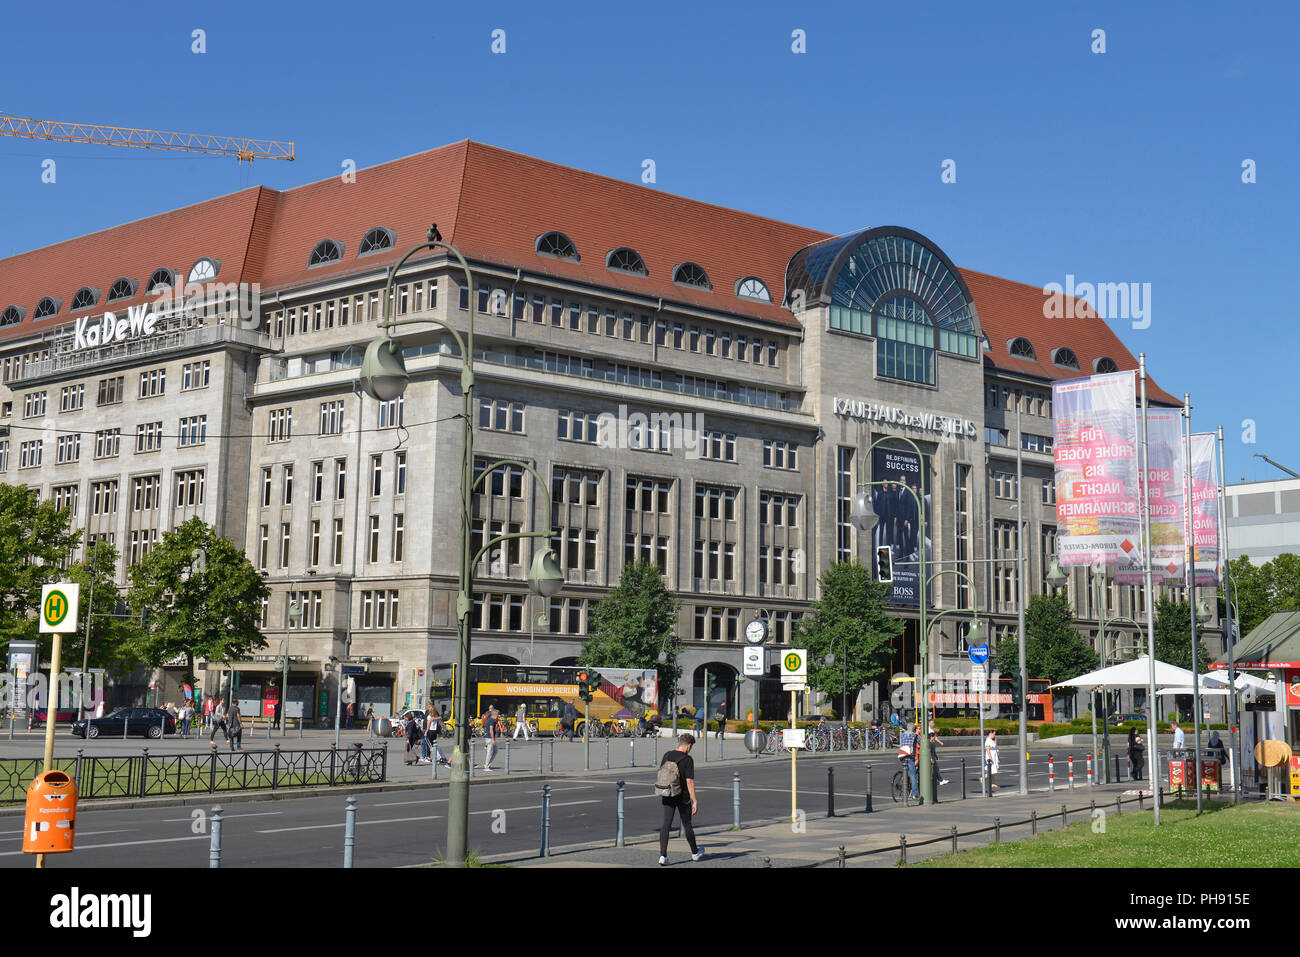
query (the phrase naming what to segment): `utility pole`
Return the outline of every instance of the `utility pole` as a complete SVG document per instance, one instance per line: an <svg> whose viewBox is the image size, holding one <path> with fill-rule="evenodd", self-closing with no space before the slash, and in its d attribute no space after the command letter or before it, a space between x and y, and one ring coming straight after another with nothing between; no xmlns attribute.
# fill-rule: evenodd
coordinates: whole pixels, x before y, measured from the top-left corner
<svg viewBox="0 0 1300 957"><path fill-rule="evenodd" d="M1201 731L1201 708L1196 605L1195 553L1194 534L1194 513L1195 509L1192 461L1192 441L1190 396L1185 392L1183 412L1186 426L1185 439L1186 452L1185 469L1186 478L1184 508L1187 550L1185 574L1190 610L1192 658L1194 713L1193 717L1195 754L1194 767L1196 778L1196 800L1198 817L1202 812Z"/></svg>
<svg viewBox="0 0 1300 957"><path fill-rule="evenodd" d="M1024 795L1028 793L1027 780L1027 704L1028 694L1026 652L1025 617L1026 583L1025 579L1026 521L1023 505L1023 472L1022 453L1023 445L1019 401L1017 401L1016 421L1017 427L1017 481L1016 485L1018 530L1017 537L1018 645L1018 671L1020 678L1020 693L1018 730L1019 734L1018 752L1019 770L1018 794Z"/></svg>

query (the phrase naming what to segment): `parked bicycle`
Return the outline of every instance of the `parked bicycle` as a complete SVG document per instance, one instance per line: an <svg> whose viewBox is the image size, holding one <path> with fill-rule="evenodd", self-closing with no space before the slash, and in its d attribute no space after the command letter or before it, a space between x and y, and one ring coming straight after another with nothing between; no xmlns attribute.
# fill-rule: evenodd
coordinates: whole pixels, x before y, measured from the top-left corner
<svg viewBox="0 0 1300 957"><path fill-rule="evenodd" d="M763 753L768 754L787 753L790 749L784 743L781 729L774 728L768 732Z"/></svg>

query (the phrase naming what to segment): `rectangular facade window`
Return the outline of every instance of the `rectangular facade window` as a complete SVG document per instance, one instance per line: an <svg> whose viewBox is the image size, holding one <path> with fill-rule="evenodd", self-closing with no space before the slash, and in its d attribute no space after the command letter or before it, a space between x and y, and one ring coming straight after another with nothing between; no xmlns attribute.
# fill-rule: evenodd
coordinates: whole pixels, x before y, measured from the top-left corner
<svg viewBox="0 0 1300 957"><path fill-rule="evenodd" d="M379 410L378 427L382 429L395 428L404 425L404 395L397 398L379 403Z"/></svg>
<svg viewBox="0 0 1300 957"><path fill-rule="evenodd" d="M732 462L736 461L736 435L732 433L705 431L703 440L700 450L700 457L707 459Z"/></svg>
<svg viewBox="0 0 1300 957"><path fill-rule="evenodd" d="M209 387L211 360L203 360L198 362L184 364L182 371L182 377L181 390L184 391Z"/></svg>
<svg viewBox="0 0 1300 957"><path fill-rule="evenodd" d="M165 394L166 370L162 368L140 373L139 397L143 398L159 396Z"/></svg>
<svg viewBox="0 0 1300 957"><path fill-rule="evenodd" d="M312 502L321 502L323 495L324 467L324 462L318 461L313 463L312 488Z"/></svg>
<svg viewBox="0 0 1300 957"><path fill-rule="evenodd" d="M958 570L973 578L973 568L965 564L971 559L971 531L970 496L971 466L966 464L957 464L955 468L955 519L954 523L955 543L955 558L959 563ZM956 577L956 608L963 609L970 607L970 589L964 578Z"/></svg>
<svg viewBox="0 0 1300 957"><path fill-rule="evenodd" d="M333 400L320 404L320 416L319 435L335 435L342 434L344 415L344 400Z"/></svg>
<svg viewBox="0 0 1300 957"><path fill-rule="evenodd" d="M368 553L367 562L376 564L379 560L380 522L380 517L372 514L369 518L368 547Z"/></svg>
<svg viewBox="0 0 1300 957"><path fill-rule="evenodd" d="M269 541L269 526L264 524L259 526L258 567L260 571L265 571L267 568Z"/></svg>
<svg viewBox="0 0 1300 957"><path fill-rule="evenodd" d="M346 482L347 460L344 458L335 459L335 497L336 501L343 501L345 497L346 487Z"/></svg>
<svg viewBox="0 0 1300 957"><path fill-rule="evenodd" d="M198 507L204 505L205 479L205 469L176 471L173 498L173 507L180 508L187 508Z"/></svg>
<svg viewBox="0 0 1300 957"><path fill-rule="evenodd" d="M116 457L120 451L121 428L102 430L96 432L95 458Z"/></svg>
<svg viewBox="0 0 1300 957"><path fill-rule="evenodd" d="M312 520L310 526L310 540L309 565L313 567L319 565L320 552L321 524L319 520Z"/></svg>
<svg viewBox="0 0 1300 957"><path fill-rule="evenodd" d="M111 378L99 380L97 405L109 405L122 403L124 388L124 377L118 376Z"/></svg>
<svg viewBox="0 0 1300 957"><path fill-rule="evenodd" d="M206 415L182 417L179 422L178 447L185 447L206 444Z"/></svg>
<svg viewBox="0 0 1300 957"><path fill-rule="evenodd" d="M854 448L839 447L837 451L836 486L836 561L851 561L856 554L853 526L850 519L855 488L853 469Z"/></svg>
<svg viewBox="0 0 1300 957"><path fill-rule="evenodd" d="M76 411L84 408L85 388L83 384L62 387L60 394L60 412Z"/></svg>
<svg viewBox="0 0 1300 957"><path fill-rule="evenodd" d="M570 331L581 331L581 305L574 303L569 306L569 327Z"/></svg>
<svg viewBox="0 0 1300 957"><path fill-rule="evenodd" d="M116 514L118 506L118 494L119 484L117 480L110 480L91 483L91 514L95 516Z"/></svg>
<svg viewBox="0 0 1300 957"><path fill-rule="evenodd" d="M402 562L404 554L404 516L402 513L394 514L392 535L393 547L393 552L392 561L396 563Z"/></svg>
<svg viewBox="0 0 1300 957"><path fill-rule="evenodd" d="M407 452L397 452L395 455L396 468L395 491L395 495L404 495L406 491L407 459Z"/></svg>
<svg viewBox="0 0 1300 957"><path fill-rule="evenodd" d="M287 506L292 504L293 500L293 487L294 467L286 464L283 468L283 499L282 504Z"/></svg>
<svg viewBox="0 0 1300 957"><path fill-rule="evenodd" d="M379 496L382 492L382 454L371 455L371 496Z"/></svg>
<svg viewBox="0 0 1300 957"><path fill-rule="evenodd" d="M132 481L132 499L133 511L153 511L161 505L161 477L157 475L135 477Z"/></svg>
<svg viewBox="0 0 1300 957"><path fill-rule="evenodd" d="M56 464L68 463L78 461L80 456L80 433L59 436L56 441Z"/></svg>
<svg viewBox="0 0 1300 957"><path fill-rule="evenodd" d="M268 415L268 442L288 442L292 436L292 408L271 409Z"/></svg>
<svg viewBox="0 0 1300 957"><path fill-rule="evenodd" d="M344 531L344 523L342 518L335 518L333 528L333 565L337 567L342 565L343 561Z"/></svg>
<svg viewBox="0 0 1300 957"><path fill-rule="evenodd" d="M485 430L518 433L524 432L524 410L525 406L524 402L486 397L479 397L479 428Z"/></svg>
<svg viewBox="0 0 1300 957"><path fill-rule="evenodd" d="M75 518L77 514L79 491L79 484L54 486L51 491L51 501L57 511L69 510L71 516Z"/></svg>
<svg viewBox="0 0 1300 957"><path fill-rule="evenodd" d="M162 429L162 422L137 424L136 453L155 451L161 449Z"/></svg>
<svg viewBox="0 0 1300 957"><path fill-rule="evenodd" d="M262 491L261 495L262 503L262 507L270 507L272 503L272 467L262 467Z"/></svg>
<svg viewBox="0 0 1300 957"><path fill-rule="evenodd" d="M287 523L281 523L281 535L280 558L279 564L282 569L287 568L289 564L290 546L290 525Z"/></svg>
<svg viewBox="0 0 1300 957"><path fill-rule="evenodd" d="M763 447L763 467L791 470L797 469L797 444L773 440L764 440Z"/></svg>

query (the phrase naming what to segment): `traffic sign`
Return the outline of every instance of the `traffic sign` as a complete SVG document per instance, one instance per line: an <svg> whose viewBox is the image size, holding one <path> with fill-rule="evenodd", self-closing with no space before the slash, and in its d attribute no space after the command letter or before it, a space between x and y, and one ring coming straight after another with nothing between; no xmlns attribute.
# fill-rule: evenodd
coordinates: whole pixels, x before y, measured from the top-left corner
<svg viewBox="0 0 1300 957"><path fill-rule="evenodd" d="M78 627L79 584L62 582L54 584L47 584L42 587L40 633L45 634L59 633L66 634L75 632Z"/></svg>
<svg viewBox="0 0 1300 957"><path fill-rule="evenodd" d="M808 685L803 682L795 681L797 682L782 682L782 692L806 692L808 689Z"/></svg>
<svg viewBox="0 0 1300 957"><path fill-rule="evenodd" d="M366 669L365 665L357 664L341 664L341 674L344 676L351 676L366 674Z"/></svg>
<svg viewBox="0 0 1300 957"><path fill-rule="evenodd" d="M989 649L987 643L982 645L972 646L968 647L968 655L971 661L976 664L982 664L988 659L989 653Z"/></svg>
<svg viewBox="0 0 1300 957"><path fill-rule="evenodd" d="M744 648L744 664L743 673L748 676L762 676L765 672L765 652L762 645L752 645Z"/></svg>
<svg viewBox="0 0 1300 957"><path fill-rule="evenodd" d="M787 679L793 678L806 679L807 675L807 653L805 649L788 649L781 655L781 668L780 672L783 683L787 683Z"/></svg>

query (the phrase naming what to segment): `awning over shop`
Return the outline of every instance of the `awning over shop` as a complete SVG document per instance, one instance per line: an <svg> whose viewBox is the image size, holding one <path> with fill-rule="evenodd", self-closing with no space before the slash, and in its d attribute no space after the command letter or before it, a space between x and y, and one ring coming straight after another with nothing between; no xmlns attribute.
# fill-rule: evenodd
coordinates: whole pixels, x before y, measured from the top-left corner
<svg viewBox="0 0 1300 957"><path fill-rule="evenodd" d="M1300 611L1274 613L1235 645L1235 667L1239 669L1300 669ZM1213 669L1219 670L1228 668L1228 659L1226 655L1211 665Z"/></svg>
<svg viewBox="0 0 1300 957"><path fill-rule="evenodd" d="M1150 658L1144 655L1136 659L1091 672L1057 684L1053 688L1065 686L1089 688L1148 688L1150 681ZM1159 687L1175 686L1180 687L1191 686L1195 681L1190 671L1156 660L1155 665L1155 684Z"/></svg>

